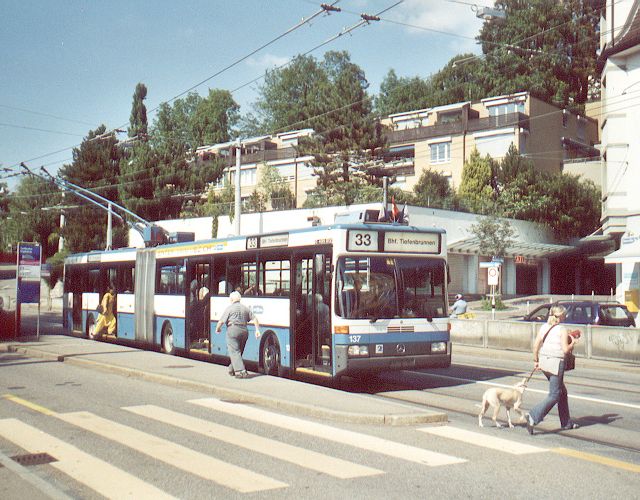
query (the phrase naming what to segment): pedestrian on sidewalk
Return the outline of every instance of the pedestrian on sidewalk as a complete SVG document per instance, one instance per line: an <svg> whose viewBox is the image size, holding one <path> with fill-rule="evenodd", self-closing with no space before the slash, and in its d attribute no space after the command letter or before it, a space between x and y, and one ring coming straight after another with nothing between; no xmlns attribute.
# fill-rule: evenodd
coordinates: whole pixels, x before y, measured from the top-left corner
<svg viewBox="0 0 640 500"><path fill-rule="evenodd" d="M248 376L242 357L243 352L248 338L248 330L247 326L250 321L255 325L255 335L257 340L260 337L259 322L250 309L241 303L241 294L237 291L233 291L229 296L231 303L225 310L217 323L215 333L219 334L223 325L227 326L226 333L226 339L227 347L230 359L229 374L238 378L247 378Z"/></svg>
<svg viewBox="0 0 640 500"><path fill-rule="evenodd" d="M547 323L542 325L535 340L533 352L534 364L534 370L541 370L549 382L549 391L547 397L533 408L527 416L527 429L529 434L533 434L534 426L540 423L554 406L558 406L559 419L563 430L575 429L580 427L570 419L567 390L564 383L565 363L565 355L572 352L576 341L574 337L579 331L569 331L560 323L566 319L566 309L562 306L555 306L551 308Z"/></svg>

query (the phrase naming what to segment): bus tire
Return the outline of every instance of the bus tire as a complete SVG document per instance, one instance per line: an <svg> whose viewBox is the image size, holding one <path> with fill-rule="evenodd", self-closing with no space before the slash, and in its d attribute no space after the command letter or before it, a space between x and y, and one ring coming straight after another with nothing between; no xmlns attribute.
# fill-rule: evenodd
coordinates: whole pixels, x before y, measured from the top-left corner
<svg viewBox="0 0 640 500"><path fill-rule="evenodd" d="M261 351L261 372L266 375L281 376L283 375L283 369L281 365L280 347L277 338L274 334L267 334L263 341Z"/></svg>
<svg viewBox="0 0 640 500"><path fill-rule="evenodd" d="M167 354L174 354L175 349L173 335L173 330L170 323L166 323L162 330L162 334L161 343L162 351Z"/></svg>
<svg viewBox="0 0 640 500"><path fill-rule="evenodd" d="M86 332L87 337L92 340L96 340L100 337L99 333L96 332L96 323L94 319L93 315L90 314L87 319Z"/></svg>

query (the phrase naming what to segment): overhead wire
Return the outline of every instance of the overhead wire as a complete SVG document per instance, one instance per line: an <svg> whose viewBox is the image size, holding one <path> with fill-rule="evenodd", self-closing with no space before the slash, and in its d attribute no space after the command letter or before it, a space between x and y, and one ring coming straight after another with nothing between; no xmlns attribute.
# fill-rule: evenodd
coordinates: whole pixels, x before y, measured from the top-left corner
<svg viewBox="0 0 640 500"><path fill-rule="evenodd" d="M298 23L273 39L253 51L228 65L224 68L178 95L165 102L171 102L176 99L206 82L228 70L263 49L281 39L287 35L303 26L319 15L328 12L326 8L321 9ZM18 168L21 162L28 163L78 147L80 145L75 145L55 152L49 153L13 164L10 168ZM127 122L111 130L111 132L126 127ZM159 109L160 105L147 112L150 114ZM333 6L339 2L339 0L335 0L329 5Z"/></svg>
<svg viewBox="0 0 640 500"><path fill-rule="evenodd" d="M313 49L310 50L315 50L320 47L344 34L346 34L346 32L350 31L364 24L362 21L352 27L348 30L345 30L337 35L319 45ZM351 103L336 109L339 110L353 105L356 103ZM336 112L336 110L330 110L321 114L324 115L329 113ZM386 9L385 10L385 11L393 7L402 2L397 2L397 3ZM133 182L142 182L147 180L143 179L142 179L138 181L130 181ZM307 120L311 119L316 117L312 117L305 120L303 121L309 121ZM106 188L106 186L101 186L101 188ZM135 175L135 171L134 173L131 173L131 175ZM111 185L111 187L116 186L118 185ZM189 91L185 91L182 95ZM559 110L560 113L563 110ZM254 81L250 82L248 83L254 83L252 82ZM180 96L176 96L176 98L178 97ZM30 160L28 161L32 161L34 160ZM124 184L128 184L130 183L126 183ZM383 10L381 13L384 12Z"/></svg>

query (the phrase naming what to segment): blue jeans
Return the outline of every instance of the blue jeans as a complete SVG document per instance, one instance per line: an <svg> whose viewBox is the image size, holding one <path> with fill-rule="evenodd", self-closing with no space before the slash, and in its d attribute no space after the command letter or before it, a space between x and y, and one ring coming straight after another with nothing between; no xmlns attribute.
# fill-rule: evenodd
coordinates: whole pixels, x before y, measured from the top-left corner
<svg viewBox="0 0 640 500"><path fill-rule="evenodd" d="M568 403L568 393L563 381L564 373L564 359L559 363L558 376L547 372L542 371L549 381L549 392L546 398L535 406L529 413L533 421L534 425L540 423L553 407L557 404L560 421L562 428L570 423L570 415Z"/></svg>

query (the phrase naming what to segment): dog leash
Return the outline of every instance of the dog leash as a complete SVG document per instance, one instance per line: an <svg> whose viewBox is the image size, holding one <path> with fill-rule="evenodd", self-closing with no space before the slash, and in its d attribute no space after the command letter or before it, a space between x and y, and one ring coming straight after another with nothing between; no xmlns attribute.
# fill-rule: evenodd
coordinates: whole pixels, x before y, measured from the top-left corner
<svg viewBox="0 0 640 500"><path fill-rule="evenodd" d="M534 368L526 379L524 385L525 389L526 388L529 381L536 370L536 368Z"/></svg>

